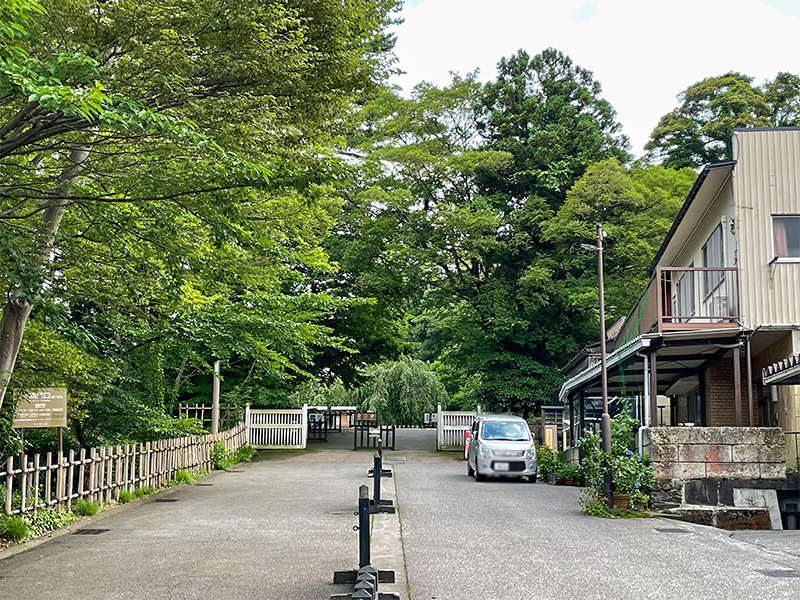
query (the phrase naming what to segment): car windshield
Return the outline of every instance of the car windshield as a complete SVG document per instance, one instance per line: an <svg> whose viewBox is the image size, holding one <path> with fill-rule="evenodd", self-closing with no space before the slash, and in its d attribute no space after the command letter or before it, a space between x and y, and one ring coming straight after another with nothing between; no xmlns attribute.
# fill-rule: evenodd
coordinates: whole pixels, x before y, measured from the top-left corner
<svg viewBox="0 0 800 600"><path fill-rule="evenodd" d="M524 423L513 421L499 422L490 421L483 423L481 434L481 439L487 440L504 441L528 441L530 438L528 429Z"/></svg>

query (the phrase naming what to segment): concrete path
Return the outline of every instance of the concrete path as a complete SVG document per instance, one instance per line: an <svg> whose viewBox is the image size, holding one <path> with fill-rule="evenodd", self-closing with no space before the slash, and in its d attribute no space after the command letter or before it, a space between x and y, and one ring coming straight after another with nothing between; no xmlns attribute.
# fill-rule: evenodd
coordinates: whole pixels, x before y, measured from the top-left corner
<svg viewBox="0 0 800 600"><path fill-rule="evenodd" d="M181 486L136 503L132 508L89 523L72 526L108 529L97 535L64 535L0 562L0 598L19 600L202 599L321 600L340 590L330 584L334 571L358 567L358 538L354 528L359 486L368 482L369 455L351 452L267 453L254 463L237 466L236 472L215 474L201 481L213 486Z"/></svg>

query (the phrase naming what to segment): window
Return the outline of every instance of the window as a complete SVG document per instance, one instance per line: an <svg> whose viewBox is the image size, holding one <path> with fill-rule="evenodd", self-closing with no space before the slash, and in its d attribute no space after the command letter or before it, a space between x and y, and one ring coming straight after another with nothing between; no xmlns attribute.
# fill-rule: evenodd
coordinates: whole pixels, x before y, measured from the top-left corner
<svg viewBox="0 0 800 600"><path fill-rule="evenodd" d="M722 227L720 223L715 229L708 239L702 250L704 267L724 267L724 261ZM710 294L719 284L723 280L724 276L722 271L709 271L705 273L705 295Z"/></svg>
<svg viewBox="0 0 800 600"><path fill-rule="evenodd" d="M773 248L775 257L800 258L800 216L773 216L772 220L773 224Z"/></svg>

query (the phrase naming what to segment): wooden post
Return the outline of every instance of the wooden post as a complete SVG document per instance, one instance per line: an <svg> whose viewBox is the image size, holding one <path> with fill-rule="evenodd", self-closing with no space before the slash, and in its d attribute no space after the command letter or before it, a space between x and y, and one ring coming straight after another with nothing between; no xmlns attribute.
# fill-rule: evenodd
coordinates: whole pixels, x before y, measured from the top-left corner
<svg viewBox="0 0 800 600"><path fill-rule="evenodd" d="M45 506L49 508L52 504L52 473L53 469L52 456L52 452L48 452L46 456L46 466L45 489L44 491L45 495Z"/></svg>
<svg viewBox="0 0 800 600"><path fill-rule="evenodd" d="M74 484L74 465L75 455L74 450L70 450L68 457L68 472L67 479L66 502L68 511L72 510L72 503Z"/></svg>
<svg viewBox="0 0 800 600"><path fill-rule="evenodd" d="M40 461L40 455L36 454L34 457L33 470L33 494L34 500L33 507L34 517L36 517L38 509L39 503L39 487L38 483L39 479Z"/></svg>
<svg viewBox="0 0 800 600"><path fill-rule="evenodd" d="M13 487L13 477L14 461L13 457L8 457L6 465L6 487L5 510L5 514L11 514Z"/></svg>
<svg viewBox="0 0 800 600"><path fill-rule="evenodd" d="M212 406L211 429L211 433L219 433L219 420L220 414L219 410L220 394L220 369L221 361L218 360L214 362L214 371L212 393Z"/></svg>

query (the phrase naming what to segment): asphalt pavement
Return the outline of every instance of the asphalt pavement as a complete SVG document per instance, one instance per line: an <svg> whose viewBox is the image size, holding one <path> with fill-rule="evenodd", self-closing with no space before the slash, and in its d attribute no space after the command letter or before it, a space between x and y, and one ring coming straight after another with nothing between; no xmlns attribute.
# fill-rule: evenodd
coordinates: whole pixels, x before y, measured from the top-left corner
<svg viewBox="0 0 800 600"><path fill-rule="evenodd" d="M395 478L385 481L384 498L396 496L400 519L375 515L373 562L380 568L397 569L400 600L407 600L658 599L725 600L759 596L779 600L800 598L800 532L727 532L665 519L598 519L581 514L578 488L516 482L475 483L457 454L413 450L410 437L405 449L386 453L385 465L394 469ZM181 486L73 525L71 531L19 553L0 552L0 598L17 600L200 599L321 600L347 588L331 585L333 571L355 569L359 555L355 512L358 486L366 484L371 452L315 449L309 452L265 453L254 462L202 479L203 486ZM427 448L429 434L418 433L413 442ZM80 529L96 530L93 535L74 535Z"/></svg>

